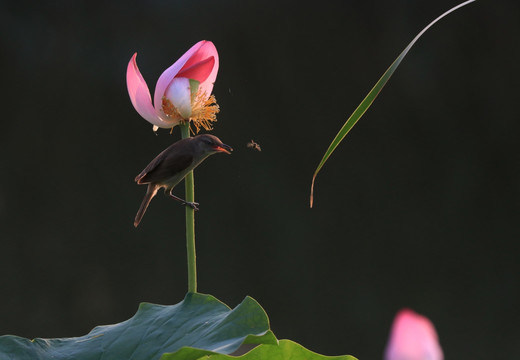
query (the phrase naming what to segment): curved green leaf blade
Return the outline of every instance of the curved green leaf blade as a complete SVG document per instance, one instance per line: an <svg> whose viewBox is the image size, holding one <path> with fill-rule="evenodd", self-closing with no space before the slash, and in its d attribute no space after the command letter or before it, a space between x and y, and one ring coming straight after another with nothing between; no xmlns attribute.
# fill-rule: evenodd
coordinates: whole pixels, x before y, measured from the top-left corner
<svg viewBox="0 0 520 360"><path fill-rule="evenodd" d="M321 169L332 153L352 128L368 109L399 65L410 49L421 36L432 26L441 19L452 12L476 0L469 0L452 8L441 15L429 24L414 38L385 72L364 99L354 111L339 131L328 148L315 171L312 179L310 197L310 207L313 208L313 199L314 185L317 174Z"/></svg>
<svg viewBox="0 0 520 360"><path fill-rule="evenodd" d="M165 353L171 353L186 347L196 348L213 353L231 354L244 342L256 344L264 343L276 344L277 340L269 329L269 321L266 313L254 299L247 297L233 310L210 295L188 293L182 302L168 306L142 303L134 316L128 320L118 324L96 327L88 334L82 337L54 339L28 339L10 335L0 336L0 359L32 360L43 359L52 359L63 360L68 359L89 360L112 359L143 359L147 360L158 359Z"/></svg>
<svg viewBox="0 0 520 360"><path fill-rule="evenodd" d="M339 356L328 356L317 354L290 340L280 340L278 345L262 345L258 346L249 352L241 356L237 357L219 354L207 356L205 359L212 360L230 360L234 359L247 360L285 360L289 359L294 360L357 360L352 356L347 355ZM164 358L164 360L173 360L173 358Z"/></svg>

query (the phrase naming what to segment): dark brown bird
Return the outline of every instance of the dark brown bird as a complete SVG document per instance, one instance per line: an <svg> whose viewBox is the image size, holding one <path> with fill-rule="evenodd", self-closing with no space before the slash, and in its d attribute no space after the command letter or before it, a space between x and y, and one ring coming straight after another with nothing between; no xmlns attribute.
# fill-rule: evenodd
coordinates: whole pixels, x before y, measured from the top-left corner
<svg viewBox="0 0 520 360"><path fill-rule="evenodd" d="M137 227L141 220L150 202L160 188L164 188L165 193L174 199L197 210L197 203L188 202L172 194L173 188L191 171L209 156L214 154L223 152L229 154L233 151L231 147L222 143L220 139L215 136L207 134L204 134L180 140L170 146L162 152L154 159L150 163L134 180L139 184L148 184L147 192L138 211L134 221L134 226Z"/></svg>

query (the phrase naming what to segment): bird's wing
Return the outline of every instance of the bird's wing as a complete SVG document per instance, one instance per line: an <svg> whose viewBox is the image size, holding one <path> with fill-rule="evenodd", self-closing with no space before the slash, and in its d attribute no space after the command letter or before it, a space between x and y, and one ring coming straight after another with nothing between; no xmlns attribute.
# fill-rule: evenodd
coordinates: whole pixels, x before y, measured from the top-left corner
<svg viewBox="0 0 520 360"><path fill-rule="evenodd" d="M193 157L191 154L183 153L173 153L163 152L152 161L134 180L139 184L153 183L155 182L159 183L167 180L189 167L193 161Z"/></svg>

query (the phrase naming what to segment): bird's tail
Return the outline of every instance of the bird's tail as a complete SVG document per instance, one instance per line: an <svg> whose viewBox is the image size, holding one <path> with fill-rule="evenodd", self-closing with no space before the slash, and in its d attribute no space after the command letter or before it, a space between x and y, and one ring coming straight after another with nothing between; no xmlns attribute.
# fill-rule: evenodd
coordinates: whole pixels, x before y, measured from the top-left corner
<svg viewBox="0 0 520 360"><path fill-rule="evenodd" d="M136 215L134 222L134 227L137 227L139 224L146 211L149 204L152 199L156 194L158 190L158 187L151 184L149 184L147 190L146 194L144 198Z"/></svg>

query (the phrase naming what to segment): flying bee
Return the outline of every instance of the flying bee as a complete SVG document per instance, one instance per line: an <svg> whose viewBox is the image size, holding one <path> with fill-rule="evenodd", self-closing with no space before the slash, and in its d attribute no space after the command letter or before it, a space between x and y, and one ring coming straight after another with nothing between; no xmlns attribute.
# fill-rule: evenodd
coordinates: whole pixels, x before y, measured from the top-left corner
<svg viewBox="0 0 520 360"><path fill-rule="evenodd" d="M259 144L252 140L248 143L247 144L247 148L253 149L258 151L261 152L261 148Z"/></svg>

